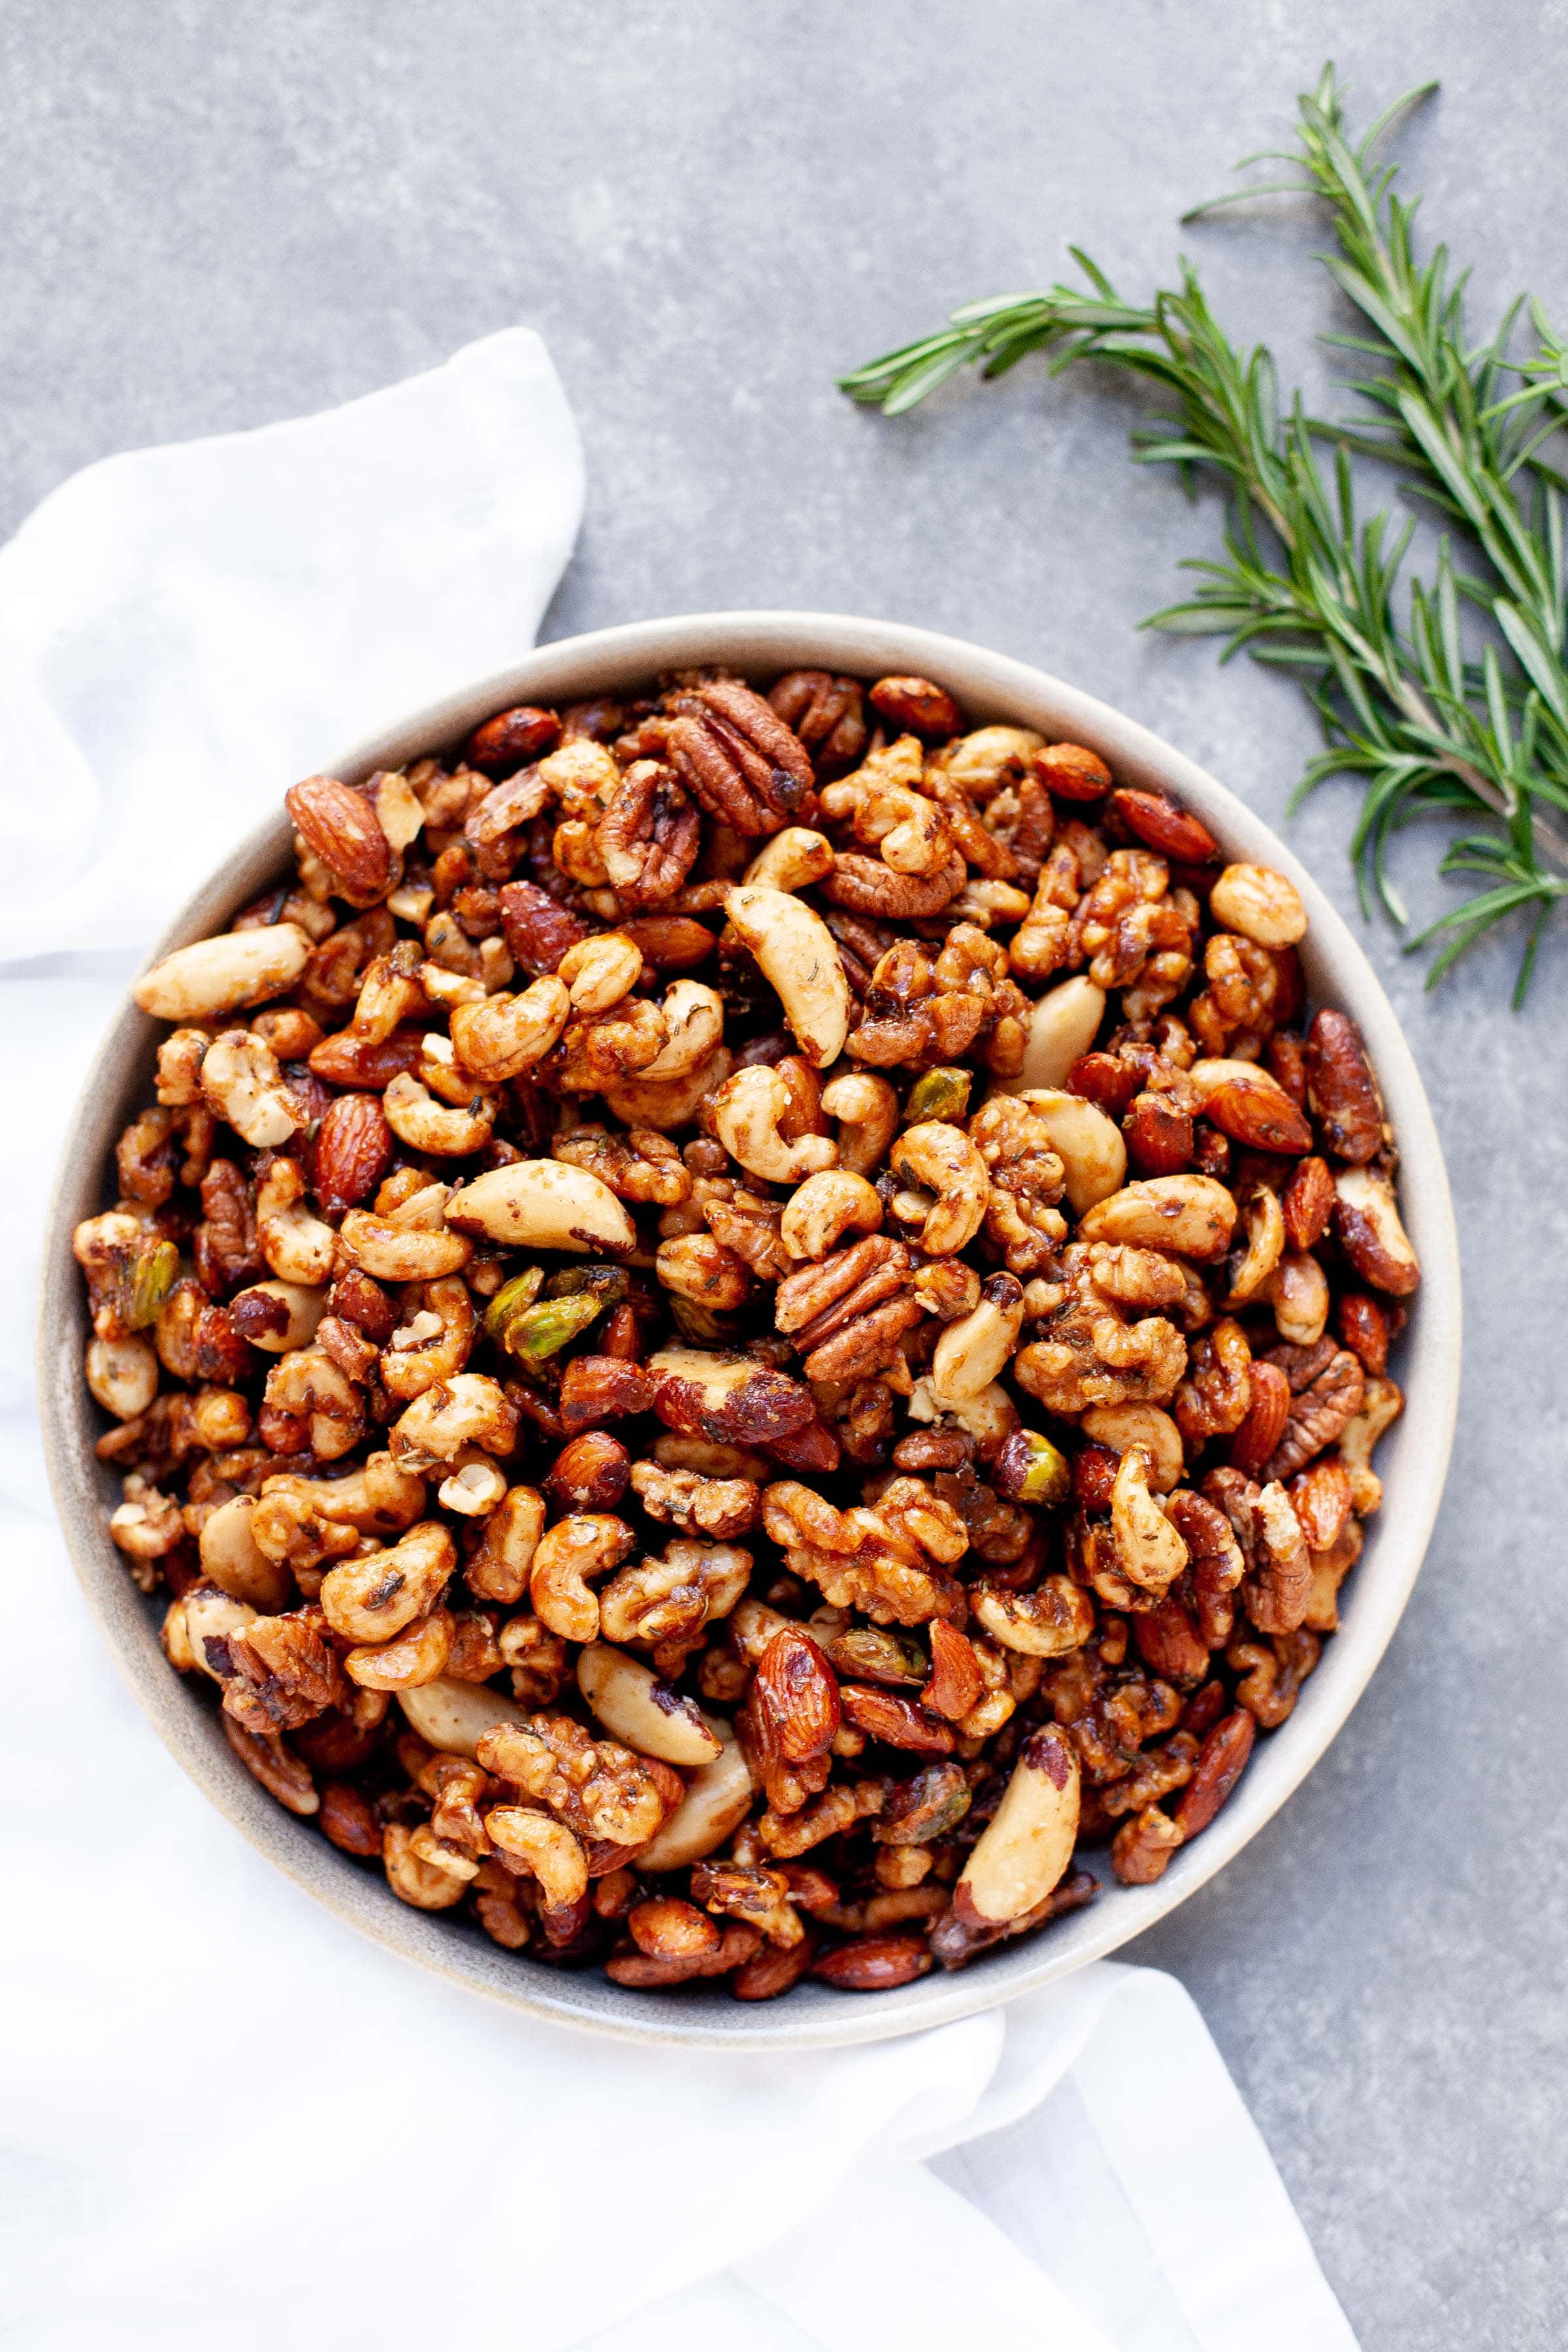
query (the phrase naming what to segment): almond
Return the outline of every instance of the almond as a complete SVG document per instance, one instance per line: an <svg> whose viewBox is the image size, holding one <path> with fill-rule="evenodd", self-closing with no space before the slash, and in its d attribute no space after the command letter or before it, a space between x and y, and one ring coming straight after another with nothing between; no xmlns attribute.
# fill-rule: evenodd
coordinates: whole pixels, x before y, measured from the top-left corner
<svg viewBox="0 0 1568 2352"><path fill-rule="evenodd" d="M962 722L959 709L952 695L931 681L920 677L889 677L879 681L869 688L869 699L879 714L897 729L943 740L956 734Z"/></svg>
<svg viewBox="0 0 1568 2352"><path fill-rule="evenodd" d="M1139 840L1160 854L1185 864L1204 865L1216 858L1219 845L1198 819L1163 793L1123 788L1112 793L1107 806Z"/></svg>
<svg viewBox="0 0 1568 2352"><path fill-rule="evenodd" d="M790 1625L773 1633L756 1669L752 1694L771 1742L787 1761L803 1764L826 1752L841 1725L839 1685L819 1645L805 1631Z"/></svg>
<svg viewBox="0 0 1568 2352"><path fill-rule="evenodd" d="M551 751L559 740L562 723L553 710L531 706L519 706L497 714L477 730L469 740L465 756L468 765L491 777L505 777Z"/></svg>
<svg viewBox="0 0 1568 2352"><path fill-rule="evenodd" d="M870 1991L888 1990L905 1984L927 1973L934 1963L925 1942L910 1935L868 1937L828 1951L816 1963L813 1974L838 1990Z"/></svg>
<svg viewBox="0 0 1568 2352"><path fill-rule="evenodd" d="M393 1136L378 1097L369 1093L351 1093L336 1097L325 1111L315 1140L313 1188L321 1206L330 1216L358 1205L375 1189L392 1160Z"/></svg>
<svg viewBox="0 0 1568 2352"><path fill-rule="evenodd" d="M393 853L370 800L335 779L316 775L290 788L286 796L287 810L310 850L330 869L351 905L368 906L385 897L394 881Z"/></svg>

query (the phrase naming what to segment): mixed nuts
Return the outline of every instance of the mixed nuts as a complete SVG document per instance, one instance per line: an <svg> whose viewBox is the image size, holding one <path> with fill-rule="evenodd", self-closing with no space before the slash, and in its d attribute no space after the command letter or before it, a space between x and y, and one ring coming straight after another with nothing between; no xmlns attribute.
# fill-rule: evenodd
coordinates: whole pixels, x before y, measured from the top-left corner
<svg viewBox="0 0 1568 2352"><path fill-rule="evenodd" d="M235 1751L273 1796L423 1909L465 1907L505 1948L639 1988L719 1978L742 2000L773 1998L805 1976L865 1991L955 1966L1093 1897L1099 1853L1123 1883L1150 1883L1212 1820L1313 1668L1381 1492L1371 1455L1403 1403L1386 1362L1419 1270L1398 1213L1394 1142L1355 1024L1304 1002L1301 900L1284 876L1224 858L1204 824L1161 793L1118 786L1092 750L964 718L936 682L791 672L764 694L718 668L667 677L645 697L497 713L462 750L353 784L315 776L289 792L296 867L217 937L164 957L134 992L163 1021L157 1097L120 1139L117 1201L75 1234L93 1314L86 1378L110 1423L97 1449L124 1477L109 1528L142 1591L164 1594L167 1656L213 1694Z"/></svg>

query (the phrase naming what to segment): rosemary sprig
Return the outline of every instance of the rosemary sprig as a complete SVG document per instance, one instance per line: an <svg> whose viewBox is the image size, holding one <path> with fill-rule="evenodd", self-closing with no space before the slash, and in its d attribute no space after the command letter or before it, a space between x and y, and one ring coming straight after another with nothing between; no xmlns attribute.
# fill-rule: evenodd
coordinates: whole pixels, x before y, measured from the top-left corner
<svg viewBox="0 0 1568 2352"><path fill-rule="evenodd" d="M1366 363L1350 383L1367 413L1333 425L1308 415L1298 393L1282 415L1270 353L1235 346L1214 316L1190 265L1147 305L1127 304L1087 255L1070 248L1087 283L972 303L952 313L947 327L840 380L852 397L900 415L968 365L993 379L1035 350L1047 352L1051 373L1092 359L1151 378L1175 410L1133 435L1136 459L1218 473L1229 495L1225 559L1189 562L1203 584L1145 624L1174 633L1226 635L1225 659L1245 646L1260 659L1297 670L1321 715L1328 749L1308 766L1296 798L1332 773L1360 776L1365 791L1352 845L1365 908L1375 895L1402 926L1409 919L1385 868L1392 834L1429 814L1471 823L1449 845L1438 871L1479 877L1468 896L1408 943L1436 946L1430 980L1504 918L1521 912L1530 926L1514 1000L1523 1001L1546 919L1568 885L1568 673L1563 661L1568 607L1560 495L1568 486L1543 452L1568 415L1568 347L1532 304L1533 352L1510 360L1518 302L1488 343L1465 345L1462 277L1451 281L1445 247L1419 264L1411 234L1415 207L1393 194L1394 167L1373 163L1374 142L1431 84L1390 106L1352 148L1331 66L1301 100L1290 178L1238 191L1187 217L1286 189L1326 203L1337 247L1321 258L1363 320L1366 333L1327 338ZM1351 464L1356 454L1386 461L1445 525L1429 576L1409 578L1406 621L1395 617L1395 588L1415 525L1357 514Z"/></svg>

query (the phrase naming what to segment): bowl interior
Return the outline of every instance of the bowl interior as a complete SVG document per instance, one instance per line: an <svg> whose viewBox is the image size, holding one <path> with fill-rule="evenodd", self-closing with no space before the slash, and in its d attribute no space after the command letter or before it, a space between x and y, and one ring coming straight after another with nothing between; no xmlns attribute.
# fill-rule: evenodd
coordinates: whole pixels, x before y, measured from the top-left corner
<svg viewBox="0 0 1568 2352"><path fill-rule="evenodd" d="M103 1420L80 1378L89 1321L69 1242L73 1226L112 1198L114 1139L152 1091L159 1025L127 1001L99 1051L74 1118L51 1210L39 1335L46 1439L61 1521L82 1588L137 1698L178 1760L251 1843L350 1924L418 1962L516 2008L621 2038L750 2047L815 2046L878 2039L970 2013L1058 1978L1142 1932L1205 1881L1264 1824L1327 1747L1367 1682L1399 1618L1430 1536L1447 1469L1458 1387L1460 1294L1454 1219L1436 1130L1410 1052L1368 962L1340 917L1280 840L1215 780L1135 722L1042 672L956 640L910 628L830 614L761 613L700 615L610 629L542 648L500 674L408 719L322 767L351 781L426 752L454 747L489 712L518 701L551 703L639 684L661 670L721 661L756 679L808 665L870 677L911 672L931 677L954 693L971 723L1008 720L1096 749L1121 782L1170 789L1204 818L1228 855L1278 866L1298 885L1311 919L1303 951L1310 998L1352 1013L1364 1034L1402 1154L1401 1202L1425 1276L1392 1369L1406 1390L1406 1411L1378 1452L1385 1500L1342 1601L1342 1622L1288 1723L1258 1745L1238 1789L1212 1827L1151 1887L1108 1886L1092 1906L952 1975L937 1974L869 2000L807 1981L783 2002L751 2007L700 1983L668 1994L637 1993L504 1952L468 1922L413 1911L391 1894L378 1868L351 1860L268 1798L228 1748L213 1712L165 1663L156 1638L162 1606L137 1595L104 1528L118 1485L91 1451ZM155 955L218 929L286 868L292 830L281 816L248 837L171 925Z"/></svg>

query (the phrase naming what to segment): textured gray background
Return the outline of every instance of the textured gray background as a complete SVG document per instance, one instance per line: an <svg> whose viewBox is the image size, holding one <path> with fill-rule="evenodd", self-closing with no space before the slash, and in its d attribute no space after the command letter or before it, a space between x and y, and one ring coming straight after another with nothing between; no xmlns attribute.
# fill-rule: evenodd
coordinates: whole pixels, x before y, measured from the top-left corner
<svg viewBox="0 0 1568 2352"><path fill-rule="evenodd" d="M934 324L950 303L1055 276L1071 238L1140 294L1173 266L1181 208L1219 187L1233 158L1285 132L1293 96L1333 53L1365 113L1418 76L1445 86L1400 145L1434 231L1478 266L1478 315L1522 285L1568 320L1561 129L1568 7L1514 0L1352 7L1320 0L799 4L756 0L269 2L248 11L206 0L8 0L0 26L5 157L0 178L0 502L5 529L76 467L126 446L264 423L368 391L517 320L543 329L583 426L590 473L588 524L546 634L701 606L813 604L931 624L1039 662L1145 719L1277 819L1315 735L1286 682L1133 631L1216 521L1124 457L1131 405L1118 386L1023 372L988 394L959 387L899 426L855 411L832 390L833 373ZM1368 2352L1520 2352L1564 2341L1564 2185L1559 2154L1568 1869L1561 1798L1563 1401L1556 1343L1567 1315L1562 928L1522 1017L1507 1011L1508 955L1485 950L1434 999L1383 925L1364 936L1415 1045L1445 1138L1466 1251L1469 1330L1458 1445L1436 1543L1389 1659L1327 1761L1242 1858L1141 1948L1184 1978L1210 2021ZM1341 323L1309 260L1321 232L1308 214L1284 209L1184 233L1221 312L1318 384L1312 330ZM1351 793L1330 786L1292 836L1345 908ZM1425 845L1405 865L1435 907Z"/></svg>

